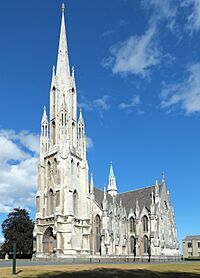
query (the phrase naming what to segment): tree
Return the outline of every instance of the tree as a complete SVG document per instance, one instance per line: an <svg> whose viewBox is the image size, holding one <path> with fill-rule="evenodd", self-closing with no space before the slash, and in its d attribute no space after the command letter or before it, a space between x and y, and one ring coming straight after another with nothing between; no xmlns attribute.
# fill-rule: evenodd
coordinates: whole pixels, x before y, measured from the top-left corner
<svg viewBox="0 0 200 278"><path fill-rule="evenodd" d="M12 241L15 240L16 242L16 246L17 254L19 254L19 256L27 254L31 254L33 249L33 232L34 224L32 220L30 219L28 211L26 209L14 208L13 211L8 214L8 218L2 222L2 232L4 236L5 240L5 242L2 247L2 251L8 253L12 251Z"/></svg>

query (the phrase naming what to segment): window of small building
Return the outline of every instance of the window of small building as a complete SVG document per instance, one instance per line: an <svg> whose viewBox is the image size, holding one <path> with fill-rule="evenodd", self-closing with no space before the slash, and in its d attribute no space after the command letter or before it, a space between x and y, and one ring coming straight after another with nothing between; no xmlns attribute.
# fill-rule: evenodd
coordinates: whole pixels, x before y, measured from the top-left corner
<svg viewBox="0 0 200 278"><path fill-rule="evenodd" d="M188 242L188 248L191 248L192 246L192 242Z"/></svg>
<svg viewBox="0 0 200 278"><path fill-rule="evenodd" d="M197 243L198 248L200 248L200 242Z"/></svg>

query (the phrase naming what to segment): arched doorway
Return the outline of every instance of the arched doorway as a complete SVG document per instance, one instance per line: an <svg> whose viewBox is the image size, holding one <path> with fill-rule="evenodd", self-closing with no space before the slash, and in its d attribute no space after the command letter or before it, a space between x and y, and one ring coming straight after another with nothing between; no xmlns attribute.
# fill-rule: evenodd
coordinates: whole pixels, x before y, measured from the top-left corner
<svg viewBox="0 0 200 278"><path fill-rule="evenodd" d="M52 255L54 252L54 248L56 248L56 238L57 237L53 236L53 229L50 227L48 227L44 233L43 240L43 253L44 253L48 255Z"/></svg>
<svg viewBox="0 0 200 278"><path fill-rule="evenodd" d="M101 236L100 231L101 233L100 229L101 230L100 216L98 215L96 215L94 223L95 239L95 253L97 253L101 254Z"/></svg>

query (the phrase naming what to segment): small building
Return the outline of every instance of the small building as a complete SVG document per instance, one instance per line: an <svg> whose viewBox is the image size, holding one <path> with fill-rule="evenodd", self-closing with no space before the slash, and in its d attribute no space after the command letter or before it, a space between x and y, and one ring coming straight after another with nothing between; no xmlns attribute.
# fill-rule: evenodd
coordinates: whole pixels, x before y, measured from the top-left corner
<svg viewBox="0 0 200 278"><path fill-rule="evenodd" d="M184 240L183 238L183 257L184 259L191 258L200 258L200 235L195 235L193 236L186 236Z"/></svg>

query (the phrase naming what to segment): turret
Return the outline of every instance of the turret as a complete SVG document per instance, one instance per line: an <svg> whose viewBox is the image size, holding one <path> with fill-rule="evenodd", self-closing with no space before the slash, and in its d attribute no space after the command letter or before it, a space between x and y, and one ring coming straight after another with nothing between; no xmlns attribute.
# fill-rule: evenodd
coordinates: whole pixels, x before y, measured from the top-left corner
<svg viewBox="0 0 200 278"><path fill-rule="evenodd" d="M90 179L90 183L89 187L90 191L90 194L93 198L94 194L94 187L93 174L91 173Z"/></svg>
<svg viewBox="0 0 200 278"><path fill-rule="evenodd" d="M112 161L110 164L110 168L109 179L107 192L112 196L116 196L117 194L117 189L116 178L114 174L113 166L112 165Z"/></svg>
<svg viewBox="0 0 200 278"><path fill-rule="evenodd" d="M156 178L155 185L155 203L158 203L159 199L159 187L158 178Z"/></svg>
<svg viewBox="0 0 200 278"><path fill-rule="evenodd" d="M85 130L85 126L82 113L82 109L80 109L80 111L78 123L78 149L80 153L82 158L85 159L86 159L86 139Z"/></svg>
<svg viewBox="0 0 200 278"><path fill-rule="evenodd" d="M104 196L102 205L103 209L103 212L105 215L108 210L108 205L107 196L106 185L104 185Z"/></svg>
<svg viewBox="0 0 200 278"><path fill-rule="evenodd" d="M40 157L43 157L44 155L48 150L48 120L46 112L46 107L44 106L43 114L41 122L41 127L40 144Z"/></svg>

